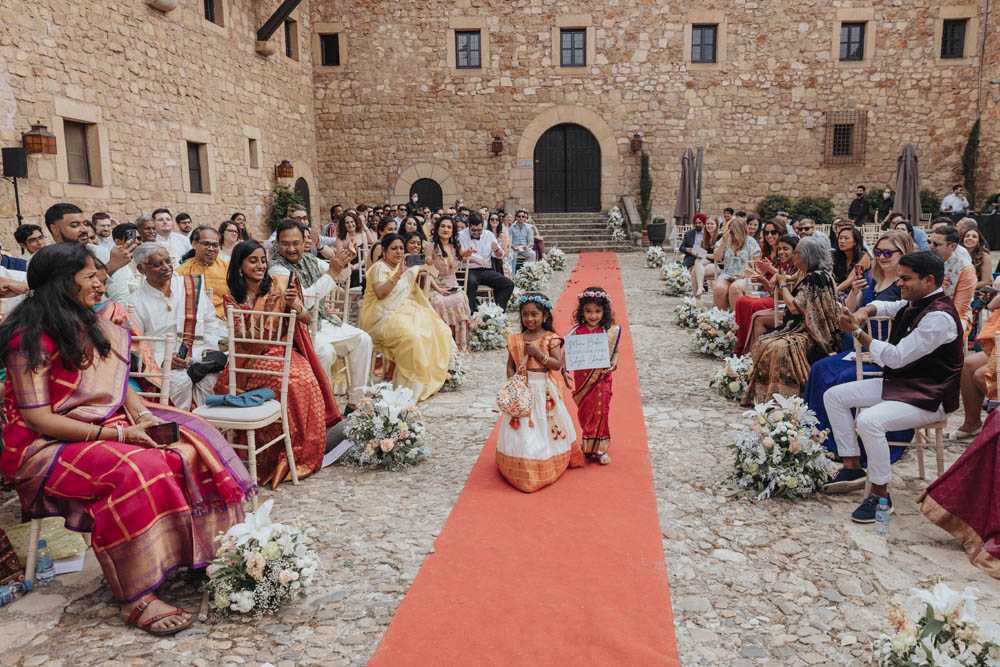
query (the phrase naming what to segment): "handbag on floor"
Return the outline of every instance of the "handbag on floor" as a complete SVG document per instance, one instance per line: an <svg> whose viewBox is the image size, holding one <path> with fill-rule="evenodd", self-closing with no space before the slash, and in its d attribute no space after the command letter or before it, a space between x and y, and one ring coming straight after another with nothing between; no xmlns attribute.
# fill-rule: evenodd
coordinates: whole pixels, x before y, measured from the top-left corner
<svg viewBox="0 0 1000 667"><path fill-rule="evenodd" d="M525 356L514 375L510 377L497 393L496 401L498 407L501 412L515 418L530 416L532 405L532 394L528 386L526 366L527 356Z"/></svg>

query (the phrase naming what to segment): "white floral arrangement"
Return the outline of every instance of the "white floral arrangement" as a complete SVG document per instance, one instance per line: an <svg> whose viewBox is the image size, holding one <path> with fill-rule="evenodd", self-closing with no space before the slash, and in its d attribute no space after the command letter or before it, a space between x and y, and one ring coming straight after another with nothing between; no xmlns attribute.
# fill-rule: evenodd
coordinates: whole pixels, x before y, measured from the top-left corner
<svg viewBox="0 0 1000 667"><path fill-rule="evenodd" d="M509 299L507 305L506 312L510 313L514 313L518 311L518 307L517 302L518 298L526 292L520 288L515 286Z"/></svg>
<svg viewBox="0 0 1000 667"><path fill-rule="evenodd" d="M668 296L684 296L692 293L692 285L688 269L681 264L677 263L672 263L664 266L661 272L661 278L665 283L663 293Z"/></svg>
<svg viewBox="0 0 1000 667"><path fill-rule="evenodd" d="M828 433L817 429L818 419L802 399L774 394L772 400L759 404L744 413L750 424L736 434L735 441L728 446L734 451L734 472L726 482L754 499L806 497L813 493L834 474L836 467L823 444Z"/></svg>
<svg viewBox="0 0 1000 667"><path fill-rule="evenodd" d="M465 378L467 374L462 357L453 352L450 358L446 379L440 391L444 392L455 391L465 382Z"/></svg>
<svg viewBox="0 0 1000 667"><path fill-rule="evenodd" d="M674 312L677 324L686 328L693 328L697 326L698 319L705 309L698 299L691 297L684 297L681 303L675 307Z"/></svg>
<svg viewBox="0 0 1000 667"><path fill-rule="evenodd" d="M725 357L723 366L713 375L710 381L710 386L715 388L719 395L728 400L741 401L749 384L750 373L753 367L753 360L751 354L738 357L734 356Z"/></svg>
<svg viewBox="0 0 1000 667"><path fill-rule="evenodd" d="M551 266L544 262L528 262L519 266L514 281L516 287L520 287L523 292L538 291L542 291L546 284L551 273Z"/></svg>
<svg viewBox="0 0 1000 667"><path fill-rule="evenodd" d="M648 268L659 268L663 266L665 259L665 252L661 246L650 246L647 251L646 263Z"/></svg>
<svg viewBox="0 0 1000 667"><path fill-rule="evenodd" d="M612 232L612 241L623 241L627 239L624 229L624 219L620 210L617 206L613 206L609 211L609 214L607 226Z"/></svg>
<svg viewBox="0 0 1000 667"><path fill-rule="evenodd" d="M495 303L481 303L472 316L469 338L470 350L479 351L497 349L505 346L507 337L510 333L510 327L503 309ZM511 302L515 301L512 297Z"/></svg>
<svg viewBox="0 0 1000 667"><path fill-rule="evenodd" d="M545 252L544 259L554 271L561 271L566 269L567 265L567 259L565 253L557 247L552 247Z"/></svg>
<svg viewBox="0 0 1000 667"><path fill-rule="evenodd" d="M735 321L735 316L733 312L713 307L712 309L704 312L698 317L697 324L694 329L693 348L698 353L722 359L733 354L737 340L736 334L738 327Z"/></svg>
<svg viewBox="0 0 1000 667"><path fill-rule="evenodd" d="M319 562L318 556L311 545L311 530L302 520L292 524L274 523L269 519L274 500L270 499L264 502L256 512L249 512L242 523L234 525L224 534L216 538L221 544L207 569L208 581L207 586L217 615L223 617L233 612L253 615L258 618L275 612L302 594L311 584Z"/></svg>
<svg viewBox="0 0 1000 667"><path fill-rule="evenodd" d="M389 383L381 383L365 388L365 396L358 404L358 408L347 417L346 438L355 444L342 458L345 463L368 468L385 468L391 470L402 470L415 464L430 453L430 448L425 441L425 425L411 389L402 386L395 388Z"/></svg>
<svg viewBox="0 0 1000 667"><path fill-rule="evenodd" d="M977 623L976 616L977 589L968 586L960 593L939 582L931 592L913 589L909 610L897 600L892 600L889 620L895 632L891 635L882 634L872 643L873 663L881 667L907 667L911 665L998 667L1000 663L1000 626L991 622Z"/></svg>

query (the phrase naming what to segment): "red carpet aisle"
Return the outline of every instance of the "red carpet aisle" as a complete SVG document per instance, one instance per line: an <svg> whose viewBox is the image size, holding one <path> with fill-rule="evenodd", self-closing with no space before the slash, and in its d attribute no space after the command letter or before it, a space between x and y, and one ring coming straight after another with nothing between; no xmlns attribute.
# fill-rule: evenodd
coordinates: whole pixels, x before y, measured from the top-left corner
<svg viewBox="0 0 1000 667"><path fill-rule="evenodd" d="M504 481L495 466L496 428L490 437L442 531L369 664L377 666L528 665L588 665L679 665L657 507L648 453L632 339L628 325L623 286L616 256L610 253L583 253L555 311L557 331L568 332L577 294L590 284L604 287L612 297L618 322L625 325L612 409L612 464L606 468L595 464L568 470L558 482L534 494L519 493ZM504 368L498 365L496 385L500 385Z"/></svg>

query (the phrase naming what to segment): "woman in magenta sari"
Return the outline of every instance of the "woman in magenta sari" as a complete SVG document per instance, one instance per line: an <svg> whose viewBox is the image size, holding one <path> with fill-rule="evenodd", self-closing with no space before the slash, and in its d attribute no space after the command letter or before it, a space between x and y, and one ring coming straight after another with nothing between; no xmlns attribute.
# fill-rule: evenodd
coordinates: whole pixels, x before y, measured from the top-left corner
<svg viewBox="0 0 1000 667"><path fill-rule="evenodd" d="M192 624L193 616L158 599L153 593L169 572L180 567L205 567L215 555L214 536L243 519L242 502L256 490L232 448L213 427L188 412L146 403L128 386L130 334L92 310L101 300L104 288L91 254L82 244L61 243L43 248L34 256L27 275L31 295L0 326L0 353L8 372L4 404L6 419L0 468L17 489L24 513L29 517L63 516L69 529L92 533L92 546L126 622L153 634L172 634ZM171 445L157 446L145 430L164 421L177 422L180 439Z"/></svg>
<svg viewBox="0 0 1000 667"><path fill-rule="evenodd" d="M614 324L610 298L601 287L590 287L578 296L578 307L575 314L576 325L568 335L602 334L608 338L610 368L575 370L573 376L573 398L578 407L578 417L582 430L581 448L586 457L595 459L603 466L611 462L608 452L611 443L610 428L610 408L612 396L612 375L617 366L622 327Z"/></svg>
<svg viewBox="0 0 1000 667"><path fill-rule="evenodd" d="M966 551L970 562L995 578L1000 579L1000 408L990 414L981 433L959 459L953 464L918 497L922 512L931 521L954 536Z"/></svg>

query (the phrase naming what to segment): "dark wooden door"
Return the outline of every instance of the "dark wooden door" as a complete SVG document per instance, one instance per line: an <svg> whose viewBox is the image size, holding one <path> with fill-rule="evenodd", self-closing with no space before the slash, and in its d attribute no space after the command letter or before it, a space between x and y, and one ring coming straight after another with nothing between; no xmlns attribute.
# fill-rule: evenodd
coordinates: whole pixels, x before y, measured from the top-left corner
<svg viewBox="0 0 1000 667"><path fill-rule="evenodd" d="M534 149L534 211L539 212L579 212L600 210L601 163L600 148L596 138L584 127L573 124L561 124L551 128L540 137Z"/></svg>
<svg viewBox="0 0 1000 667"><path fill-rule="evenodd" d="M442 208L442 203L443 195L441 186L435 180L428 178L421 178L414 182L410 189L410 198L415 192L418 196L418 207L428 206L432 211Z"/></svg>
<svg viewBox="0 0 1000 667"><path fill-rule="evenodd" d="M302 202L311 218L311 212L310 189L308 183L305 179L300 177L296 181L294 185L294 190L302 201Z"/></svg>

